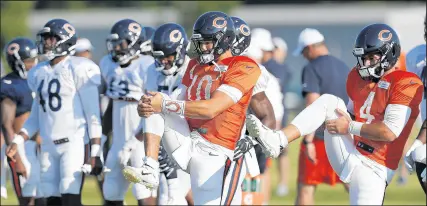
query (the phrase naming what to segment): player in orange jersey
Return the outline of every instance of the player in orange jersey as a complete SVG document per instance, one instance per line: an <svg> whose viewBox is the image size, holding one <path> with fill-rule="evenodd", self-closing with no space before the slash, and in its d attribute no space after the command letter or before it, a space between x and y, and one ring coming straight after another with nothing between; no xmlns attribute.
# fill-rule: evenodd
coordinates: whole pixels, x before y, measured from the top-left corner
<svg viewBox="0 0 427 206"><path fill-rule="evenodd" d="M324 139L327 155L332 167L343 182L350 184L350 205L370 204L377 205L382 205L386 187L390 182L396 170L409 134L418 115L423 92L423 84L416 74L396 69L395 65L400 54L400 43L395 31L389 26L385 24L373 24L364 28L356 38L353 54L358 60L357 66L349 73L347 83L347 90L350 100L347 107L340 98L328 94L324 94L305 109L284 129L276 131L271 130L262 125L254 116L249 115L246 121L249 132L261 145L270 156L277 157L282 149L299 137L315 131L321 124L325 123Z"/></svg>
<svg viewBox="0 0 427 206"><path fill-rule="evenodd" d="M245 172L242 168L243 157L233 162L233 153L236 143L240 138L245 120L245 116L251 97L253 88L261 73L259 67L252 59L242 56L233 57L230 48L235 39L234 26L230 17L221 12L207 12L199 17L195 23L191 39L196 49L198 56L190 61L181 84L178 88L178 100L171 100L167 95L160 93L148 93L151 95L144 95L139 102L138 113L145 118L145 124L155 118L163 119L164 131L147 132L144 137L146 154L145 165L141 168L124 167L123 173L130 181L143 184L149 187L156 187L158 183L158 164L157 159L160 139L163 135L163 147L182 169L190 174L192 191L195 205L215 204L220 205L241 204L241 185ZM150 130L157 130L154 126Z"/></svg>

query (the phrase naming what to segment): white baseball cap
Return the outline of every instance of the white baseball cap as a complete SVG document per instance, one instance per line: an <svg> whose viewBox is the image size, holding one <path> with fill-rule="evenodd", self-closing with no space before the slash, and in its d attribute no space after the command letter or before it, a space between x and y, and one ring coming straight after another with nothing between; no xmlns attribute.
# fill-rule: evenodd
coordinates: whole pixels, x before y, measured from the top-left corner
<svg viewBox="0 0 427 206"><path fill-rule="evenodd" d="M287 43L280 37L274 37L273 39L273 43L275 46L276 47L281 49L285 51L287 51L288 47L287 48Z"/></svg>
<svg viewBox="0 0 427 206"><path fill-rule="evenodd" d="M93 47L90 41L86 38L79 38L76 43L75 50L77 52L89 51L93 50Z"/></svg>
<svg viewBox="0 0 427 206"><path fill-rule="evenodd" d="M251 45L255 40L259 45L261 50L268 51L273 51L275 47L274 46L271 33L267 30L262 28L256 28L251 31L252 38L251 36Z"/></svg>
<svg viewBox="0 0 427 206"><path fill-rule="evenodd" d="M302 52L305 47L314 44L319 43L324 41L324 37L318 30L310 28L305 28L300 34L298 40L298 44L296 49L294 50L293 54L294 56L298 56L301 55Z"/></svg>

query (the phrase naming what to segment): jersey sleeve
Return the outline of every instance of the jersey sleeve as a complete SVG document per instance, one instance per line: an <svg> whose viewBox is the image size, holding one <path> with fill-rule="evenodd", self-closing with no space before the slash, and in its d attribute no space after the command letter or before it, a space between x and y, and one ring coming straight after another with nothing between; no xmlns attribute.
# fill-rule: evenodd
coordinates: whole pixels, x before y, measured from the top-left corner
<svg viewBox="0 0 427 206"><path fill-rule="evenodd" d="M259 67L256 63L247 61L240 61L232 64L230 68L226 71L223 77L222 84L220 87L224 85L228 85L226 86L237 89L242 94L244 94L250 91L255 85L261 73L261 71Z"/></svg>
<svg viewBox="0 0 427 206"><path fill-rule="evenodd" d="M264 66L260 65L259 65L261 72L261 74L258 79L254 87L252 95L254 95L258 93L266 91L269 80L270 75L269 74L269 73Z"/></svg>
<svg viewBox="0 0 427 206"><path fill-rule="evenodd" d="M82 62L79 64L74 66L75 80L76 88L77 90L83 87L89 86L92 85L99 86L101 83L101 74L100 69L96 64L89 60Z"/></svg>
<svg viewBox="0 0 427 206"><path fill-rule="evenodd" d="M8 98L12 100L15 104L19 101L19 97L17 96L17 92L15 88L13 87L12 82L14 80L2 79L0 85L1 86L0 91L0 101L6 98ZM10 83L10 84L7 83L11 82Z"/></svg>
<svg viewBox="0 0 427 206"><path fill-rule="evenodd" d="M410 77L405 77L398 80L393 86L391 90L391 96L389 100L388 104L398 104L411 107L418 107L420 104L422 100L423 90L424 89L423 85L421 81L418 77L412 76Z"/></svg>
<svg viewBox="0 0 427 206"><path fill-rule="evenodd" d="M314 68L310 65L305 66L302 73L302 93L304 97L307 93L319 93L320 95L320 84L318 75L316 74Z"/></svg>

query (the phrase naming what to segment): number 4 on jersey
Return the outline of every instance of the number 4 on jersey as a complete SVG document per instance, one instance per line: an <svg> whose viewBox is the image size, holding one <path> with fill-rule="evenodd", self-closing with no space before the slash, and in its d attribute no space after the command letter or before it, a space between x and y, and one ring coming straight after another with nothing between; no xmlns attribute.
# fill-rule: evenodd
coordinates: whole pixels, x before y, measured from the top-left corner
<svg viewBox="0 0 427 206"><path fill-rule="evenodd" d="M366 123L368 124L372 122L375 118L374 116L370 114L370 110L372 105L373 99L374 101L375 92L370 92L370 93L365 101L363 105L360 109L360 117L364 119L366 119Z"/></svg>

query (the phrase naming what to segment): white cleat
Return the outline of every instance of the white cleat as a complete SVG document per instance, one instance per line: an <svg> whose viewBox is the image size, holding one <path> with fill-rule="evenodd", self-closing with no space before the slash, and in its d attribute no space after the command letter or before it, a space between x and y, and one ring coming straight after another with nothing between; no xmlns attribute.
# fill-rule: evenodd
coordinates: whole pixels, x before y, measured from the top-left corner
<svg viewBox="0 0 427 206"><path fill-rule="evenodd" d="M146 185L146 187L152 190L158 187L159 183L159 169L155 170L148 166L144 165L143 167L138 168L129 166L125 166L122 170L122 173L126 180L133 183Z"/></svg>
<svg viewBox="0 0 427 206"><path fill-rule="evenodd" d="M246 117L246 126L250 136L254 138L256 142L258 142L266 155L270 157L277 158L283 149L283 148L287 147L288 142L285 136L282 131L276 131L269 128L263 125L260 120L253 115L249 113Z"/></svg>

